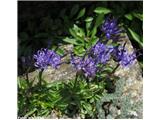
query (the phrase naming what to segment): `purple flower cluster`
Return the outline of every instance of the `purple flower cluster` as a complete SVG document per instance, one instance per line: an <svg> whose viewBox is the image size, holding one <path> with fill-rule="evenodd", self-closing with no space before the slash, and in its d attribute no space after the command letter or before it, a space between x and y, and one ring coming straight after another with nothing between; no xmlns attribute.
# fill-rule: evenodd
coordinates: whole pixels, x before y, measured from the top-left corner
<svg viewBox="0 0 160 120"><path fill-rule="evenodd" d="M117 47L114 49L114 56L121 66L126 67L130 66L131 65L135 62L136 56L137 55L133 52L134 53L128 53L128 51L124 48L121 46Z"/></svg>
<svg viewBox="0 0 160 120"><path fill-rule="evenodd" d="M84 57L84 59L79 57L73 57L71 54L71 64L75 67L77 71L82 71L86 77L91 77L95 76L97 68L96 69L96 64L93 58L91 57L85 59Z"/></svg>
<svg viewBox="0 0 160 120"><path fill-rule="evenodd" d="M77 71L83 71L84 75L87 77L91 77L95 76L96 72L98 68L97 67L98 64L106 64L108 60L109 61L111 54L111 53L113 50L113 46L107 46L102 43L98 42L95 46L93 46L89 52L88 56L85 56L81 58L82 57L73 57L73 55L71 55L71 64L75 67Z"/></svg>
<svg viewBox="0 0 160 120"><path fill-rule="evenodd" d="M115 59L118 63L124 67L126 67L134 63L135 57L136 59L136 54L134 53L128 53L126 49L124 47L120 46L115 46L117 47L110 45L106 45L102 43L101 39L90 49L89 49L83 57L81 57L73 56L71 53L71 61L70 59L71 64L75 67L77 71L82 71L85 76L88 77L93 77L97 74L95 73L101 69L99 66L104 66L111 58L111 57ZM36 59L35 66L41 69L43 69L47 68L48 65L53 66L51 67L56 68L61 64L61 57L53 51L46 48L47 49L42 49L37 52L34 56L35 61ZM105 21L101 28L102 31L104 32L107 39L108 40L112 39L112 42L116 42L121 36L119 35L123 32L118 25L116 20L108 18Z"/></svg>
<svg viewBox="0 0 160 120"><path fill-rule="evenodd" d="M107 61L109 61L111 54L114 49L114 47L110 45L106 46L105 44L99 42L93 47L91 52L92 52L95 59L96 59L96 63L99 63L106 64Z"/></svg>
<svg viewBox="0 0 160 120"><path fill-rule="evenodd" d="M106 45L102 43L98 42L97 44L92 47L87 56L82 57L73 57L75 56L71 55L71 64L75 67L77 71L83 71L84 75L87 77L91 77L95 76L96 73L99 68L98 69L98 64L100 64L104 65L110 60L111 56L113 56L119 64L123 66L123 67L127 67L132 64L133 64L136 57L136 54L134 53L129 54L125 48L121 46L115 47L114 47L110 45Z"/></svg>
<svg viewBox="0 0 160 120"><path fill-rule="evenodd" d="M38 50L37 54L34 55L34 59L36 60L35 65L37 67L41 69L46 69L48 65L50 65L54 68L57 68L61 61L61 57L53 51L52 50L48 50L47 48L45 49Z"/></svg>
<svg viewBox="0 0 160 120"><path fill-rule="evenodd" d="M122 33L122 29L121 31L117 24L117 21L114 19L112 19L108 18L108 20L107 18L101 28L102 32L104 32L106 36L106 37L108 40L111 39L115 41L119 39L120 37L120 33Z"/></svg>

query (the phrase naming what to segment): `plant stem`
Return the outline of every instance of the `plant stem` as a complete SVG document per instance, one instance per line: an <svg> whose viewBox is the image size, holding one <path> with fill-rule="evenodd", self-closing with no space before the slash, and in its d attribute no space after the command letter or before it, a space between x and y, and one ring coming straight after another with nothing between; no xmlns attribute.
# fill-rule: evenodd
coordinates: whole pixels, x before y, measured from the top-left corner
<svg viewBox="0 0 160 120"><path fill-rule="evenodd" d="M42 74L44 69L40 69L42 70L39 72L39 84L41 87L42 83Z"/></svg>
<svg viewBox="0 0 160 120"><path fill-rule="evenodd" d="M30 86L28 74L27 72L25 75L26 76L26 80L29 88L29 86Z"/></svg>
<svg viewBox="0 0 160 120"><path fill-rule="evenodd" d="M77 84L78 76L77 72L76 75L74 86L73 89L75 89Z"/></svg>
<svg viewBox="0 0 160 120"><path fill-rule="evenodd" d="M117 65L110 74L110 75L114 74L117 69L120 65L121 64L117 64Z"/></svg>
<svg viewBox="0 0 160 120"><path fill-rule="evenodd" d="M87 77L87 87L90 88L89 79Z"/></svg>

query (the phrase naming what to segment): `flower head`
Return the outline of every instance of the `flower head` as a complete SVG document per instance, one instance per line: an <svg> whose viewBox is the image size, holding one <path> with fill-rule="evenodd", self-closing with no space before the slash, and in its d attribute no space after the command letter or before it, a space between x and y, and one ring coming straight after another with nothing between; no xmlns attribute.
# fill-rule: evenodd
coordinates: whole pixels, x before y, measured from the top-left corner
<svg viewBox="0 0 160 120"><path fill-rule="evenodd" d="M74 68L75 67L77 71L81 70L82 68L82 58L78 57L73 57L75 56L71 55L71 62L70 60L71 64L71 66L72 64Z"/></svg>
<svg viewBox="0 0 160 120"><path fill-rule="evenodd" d="M98 42L97 44L93 46L92 50L94 55L99 55L104 52L106 51L106 45L105 45L102 43Z"/></svg>
<svg viewBox="0 0 160 120"><path fill-rule="evenodd" d="M36 60L35 65L37 67L41 69L46 69L48 65L50 65L54 68L57 68L61 61L61 57L53 51L52 50L44 49L40 49L42 50L38 50L37 54L34 55L34 59Z"/></svg>
<svg viewBox="0 0 160 120"><path fill-rule="evenodd" d="M105 64L110 58L112 52L114 48L113 46L109 45L106 46L105 44L99 42L92 48L93 56L96 60L97 63L100 63Z"/></svg>
<svg viewBox="0 0 160 120"><path fill-rule="evenodd" d="M75 67L77 71L82 71L86 77L91 77L95 76L97 68L96 70L96 64L93 58L89 57L90 58L83 58L85 59L78 57L73 57L71 54L71 64Z"/></svg>
<svg viewBox="0 0 160 120"><path fill-rule="evenodd" d="M112 19L108 18L108 20L107 18L101 28L102 32L104 32L106 36L107 39L110 40L108 39L116 40L120 38L120 33L122 33L122 29L121 31L117 24L117 21L114 19Z"/></svg>
<svg viewBox="0 0 160 120"><path fill-rule="evenodd" d="M83 70L86 77L91 77L95 76L97 68L96 69L96 64L93 58L89 57L91 58L87 58L87 59L83 61L82 67L82 71Z"/></svg>
<svg viewBox="0 0 160 120"><path fill-rule="evenodd" d="M133 52L134 53L128 53L128 52L124 47L121 46L117 47L114 51L114 56L121 66L122 64L123 67L127 67L131 65L135 62L136 56L137 55Z"/></svg>

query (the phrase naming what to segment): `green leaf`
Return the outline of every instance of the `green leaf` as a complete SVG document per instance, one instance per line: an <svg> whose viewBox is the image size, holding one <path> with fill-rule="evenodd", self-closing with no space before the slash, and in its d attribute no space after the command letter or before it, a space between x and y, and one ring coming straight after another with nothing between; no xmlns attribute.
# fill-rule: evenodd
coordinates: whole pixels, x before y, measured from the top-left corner
<svg viewBox="0 0 160 120"><path fill-rule="evenodd" d="M18 87L21 88L21 83L19 78L18 76L17 84L18 82Z"/></svg>
<svg viewBox="0 0 160 120"><path fill-rule="evenodd" d="M76 39L69 38L67 37L64 39L62 40L64 41L71 44L76 45L82 45L79 43L78 42Z"/></svg>
<svg viewBox="0 0 160 120"><path fill-rule="evenodd" d="M92 111L92 107L91 104L85 102L83 105L83 106L87 111L88 112Z"/></svg>
<svg viewBox="0 0 160 120"><path fill-rule="evenodd" d="M92 38L96 35L97 31L97 27L99 27L102 23L104 19L104 14L99 14L96 19L94 28L93 29L91 32L91 38Z"/></svg>
<svg viewBox="0 0 160 120"><path fill-rule="evenodd" d="M93 17L88 17L85 19L86 25L87 37L89 37L90 30L93 19Z"/></svg>
<svg viewBox="0 0 160 120"><path fill-rule="evenodd" d="M98 38L97 37L93 37L93 38L89 40L89 47L93 46L94 45L95 45L98 40ZM88 47L87 46L87 48L88 48Z"/></svg>
<svg viewBox="0 0 160 120"><path fill-rule="evenodd" d="M64 50L60 48L58 48L56 52L58 54L62 56L64 55Z"/></svg>
<svg viewBox="0 0 160 120"><path fill-rule="evenodd" d="M135 32L129 28L128 29L129 31L134 40L139 43L140 46L143 47L143 43L139 35Z"/></svg>
<svg viewBox="0 0 160 120"><path fill-rule="evenodd" d="M70 28L69 31L72 36L78 40L80 40L80 41L84 42L85 33L84 33L83 29L78 27L78 26L74 24L73 28Z"/></svg>
<svg viewBox="0 0 160 120"><path fill-rule="evenodd" d="M133 12L133 16L134 16L140 20L143 21L143 14Z"/></svg>
<svg viewBox="0 0 160 120"><path fill-rule="evenodd" d="M85 22L91 22L93 19L93 17L87 17L85 20Z"/></svg>
<svg viewBox="0 0 160 120"><path fill-rule="evenodd" d="M96 19L96 20L95 26L98 27L101 23L102 25L102 23L104 19L104 14L99 14Z"/></svg>
<svg viewBox="0 0 160 120"><path fill-rule="evenodd" d="M103 7L97 7L94 11L95 13L100 14L107 14L111 12L111 10Z"/></svg>
<svg viewBox="0 0 160 120"><path fill-rule="evenodd" d="M96 95L93 97L97 100L101 99L101 96L100 95Z"/></svg>
<svg viewBox="0 0 160 120"><path fill-rule="evenodd" d="M92 98L88 101L91 103L93 103L95 101L94 98Z"/></svg>
<svg viewBox="0 0 160 120"><path fill-rule="evenodd" d="M126 14L125 17L126 18L129 20L133 20L133 16L130 14Z"/></svg>
<svg viewBox="0 0 160 120"><path fill-rule="evenodd" d="M75 47L74 48L74 53L79 56L83 56L85 52L85 48L84 50L83 46L77 46Z"/></svg>
<svg viewBox="0 0 160 120"><path fill-rule="evenodd" d="M27 117L33 114L37 109L35 107L34 109L26 113L27 114L23 117Z"/></svg>
<svg viewBox="0 0 160 120"><path fill-rule="evenodd" d="M95 36L97 32L97 28L95 27L94 27L91 33L92 33L91 36L91 38L95 37Z"/></svg>
<svg viewBox="0 0 160 120"><path fill-rule="evenodd" d="M75 23L74 25L74 29L77 34L77 36L84 38L85 36L84 30L76 25Z"/></svg>
<svg viewBox="0 0 160 120"><path fill-rule="evenodd" d="M110 73L114 70L113 69L111 66L108 66L104 68L104 71Z"/></svg>
<svg viewBox="0 0 160 120"><path fill-rule="evenodd" d="M61 109L65 109L68 105L67 103L61 103L57 106L61 107Z"/></svg>
<svg viewBox="0 0 160 120"><path fill-rule="evenodd" d="M86 9L84 8L82 9L81 10L78 15L76 19L78 19L84 16Z"/></svg>
<svg viewBox="0 0 160 120"><path fill-rule="evenodd" d="M73 6L71 10L70 15L71 18L77 13L79 9L79 5L77 4Z"/></svg>

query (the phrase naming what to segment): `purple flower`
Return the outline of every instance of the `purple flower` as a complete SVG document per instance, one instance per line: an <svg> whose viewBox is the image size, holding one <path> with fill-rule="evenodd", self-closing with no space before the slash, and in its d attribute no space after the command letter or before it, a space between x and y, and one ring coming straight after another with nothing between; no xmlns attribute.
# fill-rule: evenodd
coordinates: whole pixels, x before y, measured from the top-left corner
<svg viewBox="0 0 160 120"><path fill-rule="evenodd" d="M91 77L95 76L97 68L96 69L96 64L94 60L90 57L91 58L87 58L85 61L84 59L82 66L82 70L83 70L86 77Z"/></svg>
<svg viewBox="0 0 160 120"><path fill-rule="evenodd" d="M106 45L105 45L102 43L99 42L95 45L94 46L92 49L94 55L100 55L102 53L106 51Z"/></svg>
<svg viewBox="0 0 160 120"><path fill-rule="evenodd" d="M85 59L78 57L73 57L71 54L71 64L75 67L77 71L82 71L84 73L85 77L91 77L95 76L97 68L96 69L96 64L93 58L89 57L90 58L83 58Z"/></svg>
<svg viewBox="0 0 160 120"><path fill-rule="evenodd" d="M110 53L102 53L104 54L100 54L98 57L97 62L99 63L106 64L107 60L108 62L110 58Z"/></svg>
<svg viewBox="0 0 160 120"><path fill-rule="evenodd" d="M82 69L82 58L78 57L73 57L73 55L71 55L71 62L70 60L72 66L73 65L76 69L78 71Z"/></svg>
<svg viewBox="0 0 160 120"><path fill-rule="evenodd" d="M37 67L41 69L46 69L48 65L50 65L54 68L57 68L61 61L61 57L53 51L52 50L44 49L40 49L42 50L38 50L37 54L34 55L34 59L36 60L35 65Z"/></svg>
<svg viewBox="0 0 160 120"><path fill-rule="evenodd" d="M124 48L121 46L117 47L114 51L114 56L121 66L126 67L130 66L131 65L135 62L136 56L137 55L133 52L134 53L128 53L128 51Z"/></svg>
<svg viewBox="0 0 160 120"><path fill-rule="evenodd" d="M114 47L110 45L106 46L105 44L99 42L92 48L93 56L96 60L96 63L99 63L106 64L106 63L110 58L112 52L114 48Z"/></svg>
<svg viewBox="0 0 160 120"><path fill-rule="evenodd" d="M123 67L127 67L133 64L135 61L136 56L135 53L130 54L126 53L125 53L122 58L120 62L120 63Z"/></svg>
<svg viewBox="0 0 160 120"><path fill-rule="evenodd" d="M106 37L108 40L111 39L115 41L116 40L120 38L120 33L122 33L122 29L121 31L117 24L117 21L114 19L112 19L108 18L108 20L107 18L101 28L101 30L105 33Z"/></svg>

